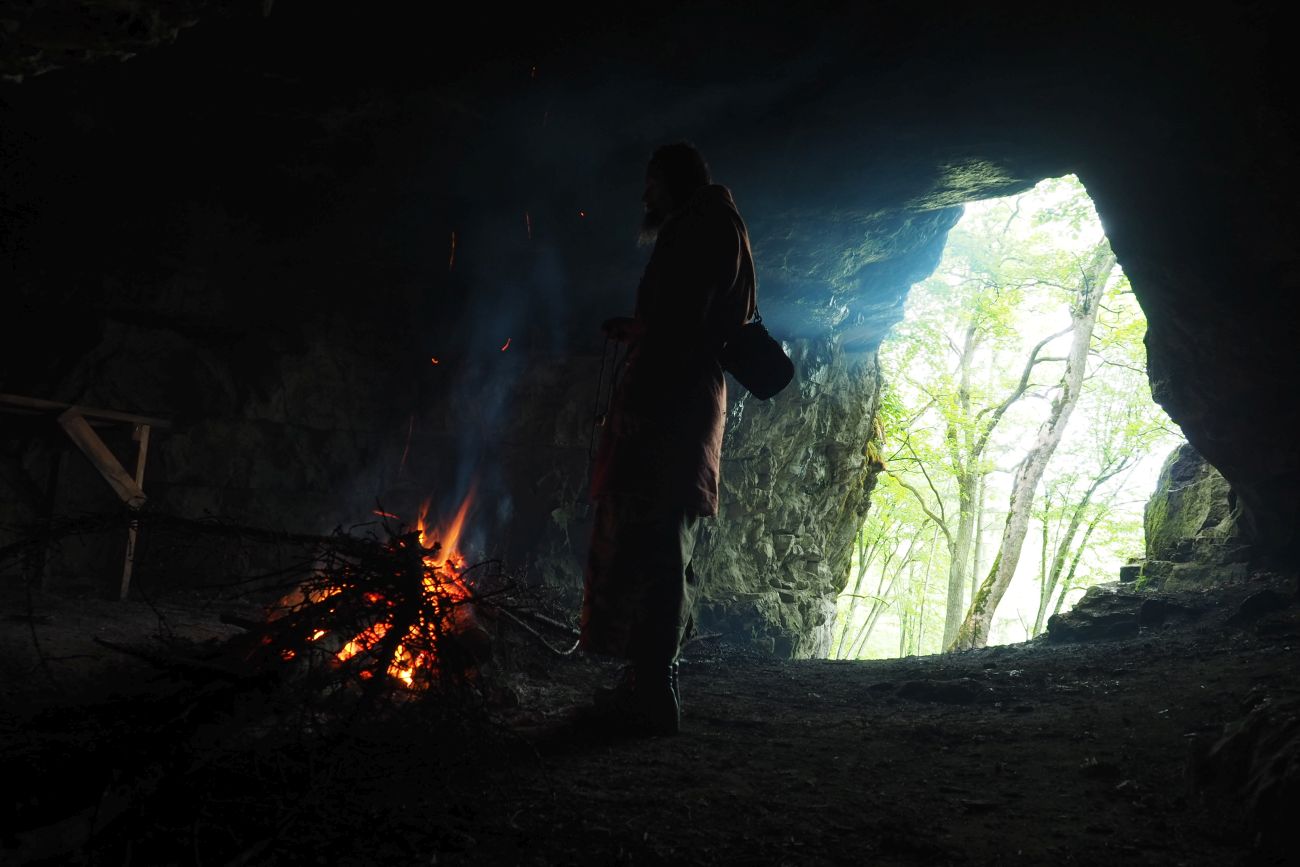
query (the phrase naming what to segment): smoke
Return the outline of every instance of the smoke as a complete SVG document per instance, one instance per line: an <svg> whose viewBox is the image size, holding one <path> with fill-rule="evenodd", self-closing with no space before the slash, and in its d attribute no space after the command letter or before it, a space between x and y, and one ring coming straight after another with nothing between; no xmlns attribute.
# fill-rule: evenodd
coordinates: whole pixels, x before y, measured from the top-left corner
<svg viewBox="0 0 1300 867"><path fill-rule="evenodd" d="M440 191L437 205L415 204L407 216L421 240L422 282L427 295L413 312L424 342L423 370L406 459L392 484L404 501L432 495L432 517L451 514L473 484L478 494L467 527L467 553L490 548L539 498L522 496L522 486L536 487L538 479L525 477L528 468L544 464L527 453L548 446L546 430L528 430L520 411L537 388L559 389L545 374L572 358L591 356L593 388L602 340L598 323L610 316L630 314L647 251L635 244L643 215L641 196L646 161L657 145L684 138L695 142L711 162L718 180L733 187L747 217L746 202L763 203L754 211L771 210L772 195L760 196L763 183L788 186L811 159L771 165L727 118L783 98L792 81L753 83L714 82L681 92L651 69L627 65L595 78L581 74L582 66L559 70L544 61L521 69L491 94L435 93L429 103L461 105L459 141L440 152L460 154L455 163L413 167L412 188ZM786 310L817 321L798 301L769 293L760 301L766 318L779 333ZM765 292L778 285L759 274Z"/></svg>

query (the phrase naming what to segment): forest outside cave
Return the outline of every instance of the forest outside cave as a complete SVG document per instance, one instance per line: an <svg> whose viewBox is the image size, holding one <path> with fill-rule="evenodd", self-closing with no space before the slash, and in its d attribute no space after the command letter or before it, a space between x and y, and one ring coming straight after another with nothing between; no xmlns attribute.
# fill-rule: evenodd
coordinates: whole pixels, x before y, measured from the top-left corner
<svg viewBox="0 0 1300 867"><path fill-rule="evenodd" d="M905 316L881 346L882 406L867 456L881 468L868 515L856 537L846 585L838 599L830 657L841 659L902 657L1029 640L1043 633L1051 616L1068 611L1090 586L1136 575L1144 552L1144 510L1165 458L1184 438L1150 393L1143 340L1147 324L1082 182L1072 175L1043 181L1021 195L972 203L953 229L936 272L909 292Z"/></svg>

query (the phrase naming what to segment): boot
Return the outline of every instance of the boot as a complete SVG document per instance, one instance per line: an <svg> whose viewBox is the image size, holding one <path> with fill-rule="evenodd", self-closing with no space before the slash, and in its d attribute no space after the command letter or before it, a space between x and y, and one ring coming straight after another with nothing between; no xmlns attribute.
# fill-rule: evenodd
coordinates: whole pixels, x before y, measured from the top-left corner
<svg viewBox="0 0 1300 867"><path fill-rule="evenodd" d="M680 729L680 707L677 695L677 666L675 661L670 663L661 662L653 665L636 665L635 703L639 719L639 724L648 734L661 735L676 735Z"/></svg>
<svg viewBox="0 0 1300 867"><path fill-rule="evenodd" d="M623 668L618 682L613 686L598 686L595 690L593 696L593 702L596 708L609 708L629 701L635 688L635 666L628 665Z"/></svg>
<svg viewBox="0 0 1300 867"><path fill-rule="evenodd" d="M589 718L613 729L636 735L670 735L678 733L680 726L680 712L675 689L675 664L662 662L653 664L639 663L627 667L619 683L611 688L597 688Z"/></svg>
<svg viewBox="0 0 1300 867"><path fill-rule="evenodd" d="M679 713L683 710L684 707L681 700L679 688L679 678L680 660L674 659L670 666L670 678L673 695L678 707Z"/></svg>

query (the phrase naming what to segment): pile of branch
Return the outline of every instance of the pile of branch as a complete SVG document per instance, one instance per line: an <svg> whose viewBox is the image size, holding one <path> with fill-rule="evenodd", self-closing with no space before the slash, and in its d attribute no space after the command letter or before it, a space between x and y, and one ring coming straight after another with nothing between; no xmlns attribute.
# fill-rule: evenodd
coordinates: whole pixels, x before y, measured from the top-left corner
<svg viewBox="0 0 1300 867"><path fill-rule="evenodd" d="M494 560L459 572L449 565L432 566L439 547L423 548L419 532L391 532L386 540L340 534L323 546L314 572L291 589L271 610L265 623L251 623L227 615L223 620L249 629L249 657L264 664L291 663L316 680L363 687L368 695L387 688L423 689L463 685L490 653L490 639L475 613L477 605L488 599L506 597L515 585Z"/></svg>
<svg viewBox="0 0 1300 867"><path fill-rule="evenodd" d="M325 535L275 531L212 518L196 520L147 509L62 517L28 530L18 541L0 548L0 567L42 556L64 539L115 530L135 521L150 540L148 572L163 571L169 556L179 560L222 548L272 550L280 566L254 574L241 573L233 563L228 576L207 588L228 599L278 599L260 619L227 614L222 619L247 631L230 642L223 665L241 659L250 671L290 671L324 690L332 686L364 687L367 695L397 686L424 688L462 684L490 651L490 639L475 611L485 603L500 612L518 586L499 561L486 561L458 570L449 564L429 565L439 554L438 542L424 548L418 532L386 523L371 523Z"/></svg>

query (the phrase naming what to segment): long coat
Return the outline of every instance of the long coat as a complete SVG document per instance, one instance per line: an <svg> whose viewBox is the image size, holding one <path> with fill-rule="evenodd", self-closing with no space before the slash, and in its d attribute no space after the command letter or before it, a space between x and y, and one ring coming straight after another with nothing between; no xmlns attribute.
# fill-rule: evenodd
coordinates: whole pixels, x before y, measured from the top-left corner
<svg viewBox="0 0 1300 867"><path fill-rule="evenodd" d="M747 230L728 188L711 184L698 190L662 227L638 289L635 314L639 327L620 372L593 473L592 498L628 495L659 505L681 507L689 514L708 517L717 513L721 448L726 412L726 382L717 356L728 336L754 314L756 279Z"/></svg>

